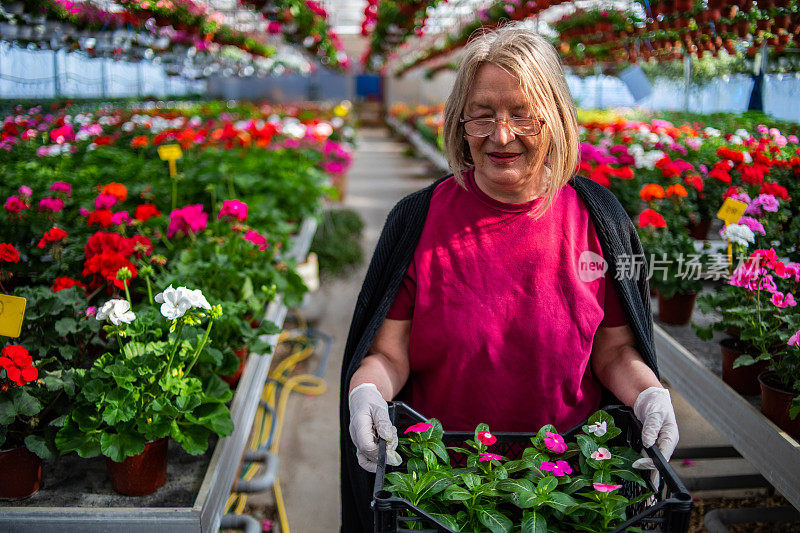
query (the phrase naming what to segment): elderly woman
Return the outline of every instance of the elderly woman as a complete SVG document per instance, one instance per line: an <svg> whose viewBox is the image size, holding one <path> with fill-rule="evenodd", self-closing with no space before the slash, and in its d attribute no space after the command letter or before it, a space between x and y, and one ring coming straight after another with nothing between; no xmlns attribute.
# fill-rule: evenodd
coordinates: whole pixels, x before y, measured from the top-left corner
<svg viewBox="0 0 800 533"><path fill-rule="evenodd" d="M497 432L534 432L549 422L563 431L582 421L605 402L616 401L631 406L644 427L642 438L646 447L656 444L668 459L677 444L678 433L669 393L658 380L646 272L624 273L622 261L642 252L633 224L609 190L575 174L579 149L575 108L555 50L545 39L519 25L509 25L477 37L466 46L452 93L446 103L444 121L445 152L453 174L402 200L390 213L359 295L346 347L342 376L341 433L342 466L342 532L372 531L370 501L380 437L396 447L397 434L388 417L387 401L400 397L426 416L439 418L446 430L471 430L481 421Z"/></svg>

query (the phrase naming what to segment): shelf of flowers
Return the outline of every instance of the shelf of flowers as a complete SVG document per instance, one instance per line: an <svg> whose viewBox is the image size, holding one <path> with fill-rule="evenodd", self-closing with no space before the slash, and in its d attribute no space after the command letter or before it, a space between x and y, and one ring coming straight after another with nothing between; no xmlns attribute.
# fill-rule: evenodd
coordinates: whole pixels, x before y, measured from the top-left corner
<svg viewBox="0 0 800 533"><path fill-rule="evenodd" d="M656 337L665 377L693 401L695 393L715 398L697 407L794 504L800 506L800 491L795 482L800 471L790 471L776 464L800 465L800 340L800 310L794 297L800 287L800 220L796 215L800 198L800 126L791 124L765 125L766 116L738 115L693 116L680 125L661 119L632 119L615 112L579 111L581 147L579 173L609 188L618 198L638 228L645 252L644 258L631 258L617 276L630 275L638 269L649 268L650 283L657 309ZM394 121L408 128L419 123L441 123L441 116L427 117L403 104L389 109ZM735 224L725 225L715 217L726 199L741 201L744 214ZM786 443L769 447L743 444L743 435L761 435L768 430ZM719 400L738 393L741 401L734 403ZM724 130L704 125L703 120L728 127ZM781 403L775 406L775 390Z"/></svg>
<svg viewBox="0 0 800 533"><path fill-rule="evenodd" d="M129 109L101 107L92 112L71 113L70 107L19 109L4 119L0 139L0 197L0 293L27 299L20 336L2 339L0 361L0 451L0 499L0 522L52 531L68 526L105 532L111 523L133 531L215 530L238 467L286 308L299 303L306 289L294 267L306 256L324 197L336 194L330 179L347 171L353 137L346 104L329 109L185 103L178 105L150 104ZM166 145L180 146L182 153L173 178L157 154ZM136 470L139 464L157 472L151 479Z"/></svg>

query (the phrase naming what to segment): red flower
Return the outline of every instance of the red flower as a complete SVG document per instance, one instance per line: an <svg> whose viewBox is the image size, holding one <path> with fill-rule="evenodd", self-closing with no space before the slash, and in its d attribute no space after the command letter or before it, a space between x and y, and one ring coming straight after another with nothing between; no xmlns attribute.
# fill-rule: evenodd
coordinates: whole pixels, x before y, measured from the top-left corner
<svg viewBox="0 0 800 533"><path fill-rule="evenodd" d="M102 228L106 228L112 225L112 217L113 213L107 209L99 209L91 212L87 219L87 226L91 226L97 224L99 224Z"/></svg>
<svg viewBox="0 0 800 533"><path fill-rule="evenodd" d="M2 356L0 356L0 367L6 370L8 378L13 381L19 386L23 386L27 383L34 381L38 378L38 370L33 366L33 362L28 352L24 347L17 345L10 345L2 349Z"/></svg>
<svg viewBox="0 0 800 533"><path fill-rule="evenodd" d="M729 173L730 165L727 160L723 160L717 162L709 173L709 176L727 184L731 184L731 177Z"/></svg>
<svg viewBox="0 0 800 533"><path fill-rule="evenodd" d="M686 184L695 188L698 192L702 192L703 188L703 181L700 175L696 174L689 174L685 179Z"/></svg>
<svg viewBox="0 0 800 533"><path fill-rule="evenodd" d="M137 276L138 272L134 264L123 255L118 252L111 250L105 250L100 254L92 257L86 260L82 274L85 277L92 277L92 287L101 287L103 280L123 290L124 287L123 281L116 278L117 271L124 267L129 269L133 277Z"/></svg>
<svg viewBox="0 0 800 533"><path fill-rule="evenodd" d="M769 194L774 196L783 200L790 200L788 190L784 187L776 183L768 182L764 182L759 190L760 194Z"/></svg>
<svg viewBox="0 0 800 533"><path fill-rule="evenodd" d="M9 262L18 263L20 259L18 251L14 247L13 245L5 243L0 243L0 261L5 262Z"/></svg>
<svg viewBox="0 0 800 533"><path fill-rule="evenodd" d="M724 200L730 197L735 194L739 194L741 191L739 187L735 186L730 186L730 188L729 186L723 195L722 194L722 199Z"/></svg>
<svg viewBox="0 0 800 533"><path fill-rule="evenodd" d="M131 144L131 148L137 148L146 147L149 141L146 135L139 135L141 136L136 136L132 139Z"/></svg>
<svg viewBox="0 0 800 533"><path fill-rule="evenodd" d="M161 215L161 213L154 204L145 203L147 204L142 204L136 207L134 215L136 219L143 222L148 220L153 217L157 217Z"/></svg>
<svg viewBox="0 0 800 533"><path fill-rule="evenodd" d="M658 213L652 209L646 209L639 215L638 222L638 226L642 228L649 227L651 226L655 228L666 228L666 222L664 218Z"/></svg>
<svg viewBox="0 0 800 533"><path fill-rule="evenodd" d="M71 288L77 286L85 289L86 285L80 281L69 277L59 277L55 279L51 288L54 293L62 290Z"/></svg>
<svg viewBox="0 0 800 533"><path fill-rule="evenodd" d="M618 178L622 179L629 180L634 178L634 174L633 169L629 166L625 166L618 168L611 168L610 173Z"/></svg>
<svg viewBox="0 0 800 533"><path fill-rule="evenodd" d="M757 165L755 164L751 166L744 166L741 170L741 178L743 182L750 184L763 183L765 171L769 170L762 165Z"/></svg>
<svg viewBox="0 0 800 533"><path fill-rule="evenodd" d="M128 194L127 188L122 184L113 182L104 186L101 191L101 194L104 194L116 197L120 202L124 202L127 198Z"/></svg>
<svg viewBox="0 0 800 533"><path fill-rule="evenodd" d="M654 199L661 199L665 197L665 192L662 186L654 183L646 185L642 187L639 194L641 199L648 202Z"/></svg>
<svg viewBox="0 0 800 533"><path fill-rule="evenodd" d="M144 236L140 235L135 235L127 240L129 245L132 247L138 258L144 255L149 255L152 253L153 247L150 239Z"/></svg>
<svg viewBox="0 0 800 533"><path fill-rule="evenodd" d="M68 236L67 232L57 227L53 227L47 231L39 242L37 246L40 248L44 248L48 242L55 242L59 241Z"/></svg>
<svg viewBox="0 0 800 533"><path fill-rule="evenodd" d="M733 161L735 163L744 163L744 153L740 151L733 150L729 148L725 147L721 147L716 151L716 155L722 159Z"/></svg>

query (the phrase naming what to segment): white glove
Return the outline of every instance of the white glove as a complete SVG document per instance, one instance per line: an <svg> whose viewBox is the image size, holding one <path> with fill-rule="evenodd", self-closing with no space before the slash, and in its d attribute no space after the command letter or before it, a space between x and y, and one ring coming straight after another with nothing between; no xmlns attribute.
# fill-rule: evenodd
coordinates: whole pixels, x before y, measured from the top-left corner
<svg viewBox="0 0 800 533"><path fill-rule="evenodd" d="M350 416L349 432L356 449L357 460L360 466L370 472L376 472L379 451L378 442L379 437L387 441L387 464L398 467L402 461L396 450L398 443L397 429L392 424L389 417L388 405L374 384L370 383L365 383L353 388L348 397Z"/></svg>
<svg viewBox="0 0 800 533"><path fill-rule="evenodd" d="M674 411L668 390L660 387L649 387L639 394L634 404L633 409L635 416L641 421L643 426L641 438L643 446L648 448L656 444L667 462L670 459L677 445L679 438L678 428ZM632 467L643 469L656 469L651 458L643 458L634 462ZM657 486L657 476L654 484Z"/></svg>

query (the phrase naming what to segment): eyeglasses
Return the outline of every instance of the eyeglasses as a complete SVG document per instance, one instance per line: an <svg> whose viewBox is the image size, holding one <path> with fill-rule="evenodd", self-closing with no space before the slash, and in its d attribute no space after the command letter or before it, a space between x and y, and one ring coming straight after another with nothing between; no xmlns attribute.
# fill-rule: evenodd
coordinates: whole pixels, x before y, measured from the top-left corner
<svg viewBox="0 0 800 533"><path fill-rule="evenodd" d="M505 123L511 131L517 135L528 136L534 136L540 133L545 122L543 119L536 118L513 117L509 119L482 118L472 119L460 119L460 122L464 124L464 128L467 135L478 137L486 137L492 134L495 129L497 124L501 122Z"/></svg>

